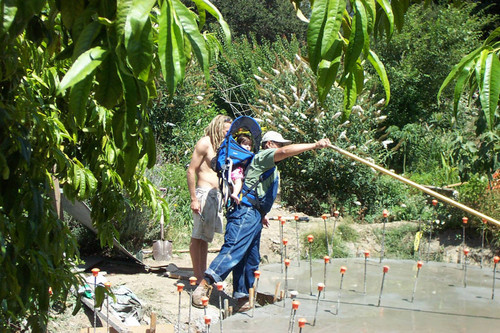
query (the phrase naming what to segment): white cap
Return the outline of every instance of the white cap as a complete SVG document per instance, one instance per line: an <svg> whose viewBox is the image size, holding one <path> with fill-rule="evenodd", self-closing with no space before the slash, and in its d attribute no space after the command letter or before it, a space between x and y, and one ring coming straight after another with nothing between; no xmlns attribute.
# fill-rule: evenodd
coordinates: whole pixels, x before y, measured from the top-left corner
<svg viewBox="0 0 500 333"><path fill-rule="evenodd" d="M292 141L284 139L282 135L280 133L273 131L269 131L265 133L262 138L262 142L266 142L271 141L278 143L281 143L285 145L291 144Z"/></svg>

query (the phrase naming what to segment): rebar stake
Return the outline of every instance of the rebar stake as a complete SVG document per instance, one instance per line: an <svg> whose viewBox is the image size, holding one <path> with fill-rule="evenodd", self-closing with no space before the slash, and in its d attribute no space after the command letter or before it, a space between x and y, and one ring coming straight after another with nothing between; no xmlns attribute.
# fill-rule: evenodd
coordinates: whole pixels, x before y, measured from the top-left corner
<svg viewBox="0 0 500 333"><path fill-rule="evenodd" d="M381 303L381 300L383 291L385 276L386 274L389 270L389 266L383 266L383 275L382 279L380 292L378 301L378 305L377 306L379 307Z"/></svg>
<svg viewBox="0 0 500 333"><path fill-rule="evenodd" d="M327 271L327 265L330 261L330 257L328 256L324 256L324 279L323 283L326 287ZM325 299L326 291L323 294L323 299Z"/></svg>
<svg viewBox="0 0 500 333"><path fill-rule="evenodd" d="M411 303L413 303L414 299L415 291L416 293L417 283L418 279L420 270L421 269L423 265L422 261L418 261L417 264L417 271L415 280L414 285L414 286L411 299Z"/></svg>
<svg viewBox="0 0 500 333"><path fill-rule="evenodd" d="M325 286L323 283L318 283L317 287L318 293L318 295L316 300L316 304L314 318L312 326L315 326L317 315L319 303L321 293L323 290Z"/></svg>
<svg viewBox="0 0 500 333"><path fill-rule="evenodd" d="M487 220L483 218L482 221L483 222L482 229L481 246L481 250L480 265L481 270L483 267L484 249L484 239L485 231L487 224Z"/></svg>
<svg viewBox="0 0 500 333"><path fill-rule="evenodd" d="M205 332L209 333L210 331L211 318L209 316L205 315L204 318L207 329L207 331Z"/></svg>
<svg viewBox="0 0 500 333"><path fill-rule="evenodd" d="M223 286L223 282L217 282L216 285L217 291L218 289L219 299L219 313L220 331L222 333L223 331L223 313L222 300Z"/></svg>
<svg viewBox="0 0 500 333"><path fill-rule="evenodd" d="M94 333L96 332L96 324L97 319L96 304L96 293L97 277L100 271L100 269L98 268L94 268L91 270L94 277L94 324L93 322L94 329Z"/></svg>
<svg viewBox="0 0 500 333"><path fill-rule="evenodd" d="M298 301L293 301L292 304L292 316L290 322L291 322L288 332L293 332L294 324L296 313L300 304L300 302Z"/></svg>
<svg viewBox="0 0 500 333"><path fill-rule="evenodd" d="M331 256L333 252L334 237L336 229L336 226L340 212L336 210L334 213L334 224L332 233L331 244L331 251L329 252L329 256Z"/></svg>
<svg viewBox="0 0 500 333"><path fill-rule="evenodd" d="M430 251L430 246L432 238L432 235L433 223L430 223L429 237L427 247L426 263L427 262L429 261ZM433 215L435 221L437 217L437 210L438 200L434 199L432 201L432 205L434 206Z"/></svg>
<svg viewBox="0 0 500 333"><path fill-rule="evenodd" d="M367 261L370 255L370 252L366 250L364 252L365 261L364 259L364 286L363 293L366 294L367 278Z"/></svg>
<svg viewBox="0 0 500 333"><path fill-rule="evenodd" d="M299 268L300 266L300 249L299 234L298 225L299 217L298 215L294 215L295 225L296 233L296 237L297 255L297 262Z"/></svg>
<svg viewBox="0 0 500 333"><path fill-rule="evenodd" d="M189 307L188 326L188 333L191 325L192 304L192 297L194 290L195 289L193 289L189 291L190 300L189 301ZM193 288L195 288L197 280L198 279L194 276L191 276L189 279L190 285Z"/></svg>
<svg viewBox="0 0 500 333"><path fill-rule="evenodd" d="M307 239L309 243L309 252L310 270L310 293L311 297L313 295L312 290L312 258L311 247L313 240L314 242L314 237L313 235L309 235L308 234Z"/></svg>
<svg viewBox="0 0 500 333"><path fill-rule="evenodd" d="M107 302L106 309L106 317L107 315L106 322L106 332L109 332L109 315L110 317L109 310L109 294L107 294L106 297L106 304ZM105 282L105 287L108 292L109 293L111 289L111 282Z"/></svg>
<svg viewBox="0 0 500 333"><path fill-rule="evenodd" d="M465 232L468 221L468 218L466 217L462 217L462 222L463 232L462 239L463 237L462 245L462 249L464 252L465 255L466 243L465 236L466 236ZM464 257L464 262L462 265L462 269L465 269L465 261L466 259Z"/></svg>
<svg viewBox="0 0 500 333"><path fill-rule="evenodd" d="M204 295L201 299L203 308L204 308L204 316L208 315L207 314L207 307L209 302L209 298L205 296Z"/></svg>
<svg viewBox="0 0 500 333"><path fill-rule="evenodd" d="M292 304L293 302L296 298L298 296L298 292L294 290L293 290L291 291L290 292L290 299L292 300ZM291 322L293 312L293 308L292 306L290 312L289 323L288 330L290 330Z"/></svg>
<svg viewBox="0 0 500 333"><path fill-rule="evenodd" d="M493 275L492 292L492 300L494 299L495 283L496 270L497 264L500 260L500 257L498 256L496 256L493 258L494 262Z"/></svg>
<svg viewBox="0 0 500 333"><path fill-rule="evenodd" d="M329 239L327 231L326 219L330 216L326 214L322 214L322 218L324 223L325 235L326 247L327 253L330 253L330 248Z"/></svg>
<svg viewBox="0 0 500 333"><path fill-rule="evenodd" d="M341 278L339 290L337 302L336 315L338 315L340 306L341 293L342 289L344 275L346 271L347 268L345 266L341 266L340 269Z"/></svg>
<svg viewBox="0 0 500 333"><path fill-rule="evenodd" d="M257 298L257 294L258 290L257 291L258 285L259 280L261 272L257 270L255 271L254 272L254 276L255 280L254 283L254 299L252 307L251 317L253 317L254 313L255 306Z"/></svg>
<svg viewBox="0 0 500 333"><path fill-rule="evenodd" d="M281 215L278 215L279 226L280 230L280 239L283 239L283 232L284 220ZM284 244L280 243L280 259L281 269L281 273L283 273L283 265L282 267L283 261L283 245Z"/></svg>
<svg viewBox="0 0 500 333"><path fill-rule="evenodd" d="M300 333L301 333L303 328L305 327L306 322L307 322L305 318L301 318L298 320L299 332Z"/></svg>
<svg viewBox="0 0 500 333"><path fill-rule="evenodd" d="M388 214L389 214L387 210L385 208L383 211L383 218L384 216L383 223L383 231L381 248L380 263L383 261L384 255L385 237L385 231Z"/></svg>
<svg viewBox="0 0 500 333"><path fill-rule="evenodd" d="M177 328L177 332L180 332L181 330L181 298L184 285L183 283L177 283L177 291L179 295L178 310L178 315Z"/></svg>
<svg viewBox="0 0 500 333"><path fill-rule="evenodd" d="M283 307L285 307L286 300L288 291L288 268L290 264L290 260L288 258L284 260L285 270L285 294L283 300Z"/></svg>
<svg viewBox="0 0 500 333"><path fill-rule="evenodd" d="M468 248L464 248L463 253L464 251L464 288L468 287L467 286L467 266L468 256L469 252L470 252Z"/></svg>

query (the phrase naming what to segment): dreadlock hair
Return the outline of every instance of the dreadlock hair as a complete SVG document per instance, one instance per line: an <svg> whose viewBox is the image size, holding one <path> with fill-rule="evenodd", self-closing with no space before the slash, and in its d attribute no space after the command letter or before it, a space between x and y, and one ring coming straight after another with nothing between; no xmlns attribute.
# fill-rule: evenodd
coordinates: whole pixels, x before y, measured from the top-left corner
<svg viewBox="0 0 500 333"><path fill-rule="evenodd" d="M224 138L223 131L225 123L232 123L232 118L222 115L217 115L204 130L205 135L209 137L212 145L214 149L218 148L222 142Z"/></svg>

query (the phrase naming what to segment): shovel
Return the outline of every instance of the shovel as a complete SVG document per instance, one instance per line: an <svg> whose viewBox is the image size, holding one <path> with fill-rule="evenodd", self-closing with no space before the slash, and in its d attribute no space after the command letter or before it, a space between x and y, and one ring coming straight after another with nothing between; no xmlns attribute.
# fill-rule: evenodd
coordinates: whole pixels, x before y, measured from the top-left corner
<svg viewBox="0 0 500 333"><path fill-rule="evenodd" d="M172 258L172 245L171 241L165 241L164 238L164 215L162 210L160 220L160 226L161 240L158 240L153 243L153 256L154 260L164 261L169 260Z"/></svg>

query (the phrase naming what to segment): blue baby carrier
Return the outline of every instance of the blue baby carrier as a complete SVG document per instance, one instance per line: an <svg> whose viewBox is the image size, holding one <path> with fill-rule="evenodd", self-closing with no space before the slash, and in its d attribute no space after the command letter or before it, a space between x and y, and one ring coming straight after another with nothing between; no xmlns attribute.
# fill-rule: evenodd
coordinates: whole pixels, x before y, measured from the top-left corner
<svg viewBox="0 0 500 333"><path fill-rule="evenodd" d="M219 208L220 211L224 205L228 208L233 204L229 197L230 189L233 184L231 178L232 171L237 167L242 167L245 171L245 177L247 169L255 155L259 150L262 138L262 132L260 127L256 120L248 116L241 116L234 120L223 141L217 151L216 155L212 161L212 169L218 174L219 180L219 186L224 198ZM263 213L269 211L276 197L278 184L278 179L275 180L268 192L264 197L260 198L256 195L257 184L266 179L274 173L275 168L272 168L260 176L259 180L250 188L243 183L241 204L249 206L254 206ZM247 150L239 145L235 140L234 135L239 132L245 133L245 130L249 132L253 140L253 148L254 152Z"/></svg>

